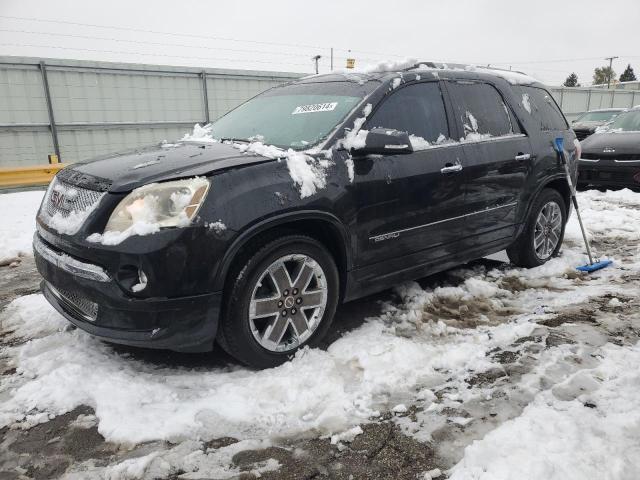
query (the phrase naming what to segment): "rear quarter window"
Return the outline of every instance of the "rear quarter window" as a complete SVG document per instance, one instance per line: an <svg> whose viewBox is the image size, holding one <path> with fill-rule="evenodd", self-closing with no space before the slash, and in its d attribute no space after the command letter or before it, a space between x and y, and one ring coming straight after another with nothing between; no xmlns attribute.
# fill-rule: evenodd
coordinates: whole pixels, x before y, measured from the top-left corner
<svg viewBox="0 0 640 480"><path fill-rule="evenodd" d="M545 131L556 130L564 130L568 129L568 125L564 117L550 93L543 88L528 86L520 86L522 97L521 103L524 108L533 118L540 125L540 129Z"/></svg>

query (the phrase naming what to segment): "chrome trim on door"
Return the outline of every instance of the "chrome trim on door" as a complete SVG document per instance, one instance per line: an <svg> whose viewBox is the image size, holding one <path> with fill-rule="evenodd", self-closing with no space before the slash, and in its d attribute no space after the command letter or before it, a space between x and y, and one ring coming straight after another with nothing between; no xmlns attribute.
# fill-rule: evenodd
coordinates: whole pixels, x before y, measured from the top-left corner
<svg viewBox="0 0 640 480"><path fill-rule="evenodd" d="M531 159L531 155L527 153L528 154L519 154L515 156L515 160L518 161L522 161L529 160Z"/></svg>
<svg viewBox="0 0 640 480"><path fill-rule="evenodd" d="M369 241L379 242L393 238L397 238L402 233L443 223L450 221L485 213L504 208L515 206L519 202L513 202L511 203L489 208L482 210L433 222L408 228L390 232L375 236L369 237Z"/></svg>

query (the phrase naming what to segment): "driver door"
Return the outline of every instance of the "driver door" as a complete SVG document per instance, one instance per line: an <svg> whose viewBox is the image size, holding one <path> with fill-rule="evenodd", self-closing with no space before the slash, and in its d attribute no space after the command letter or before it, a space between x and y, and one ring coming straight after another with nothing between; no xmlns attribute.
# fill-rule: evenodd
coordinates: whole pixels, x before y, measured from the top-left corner
<svg viewBox="0 0 640 480"><path fill-rule="evenodd" d="M379 127L408 132L412 137L413 152L381 155L354 155L355 173L354 184L357 211L358 267L362 268L357 276L361 282L389 273L414 270L434 259L448 254L453 242L460 239L464 221L465 206L464 151L461 145L445 142L454 135L449 129L453 123L447 114L444 97L438 80L411 84L398 88L383 101L370 117L365 128Z"/></svg>

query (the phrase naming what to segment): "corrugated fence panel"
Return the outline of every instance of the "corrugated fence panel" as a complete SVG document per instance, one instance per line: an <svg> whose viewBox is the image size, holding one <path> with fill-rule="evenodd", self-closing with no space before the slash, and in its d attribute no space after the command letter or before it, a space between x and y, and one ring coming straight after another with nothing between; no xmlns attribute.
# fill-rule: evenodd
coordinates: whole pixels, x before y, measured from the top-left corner
<svg viewBox="0 0 640 480"><path fill-rule="evenodd" d="M44 63L56 127L61 160L68 163L163 141L173 141L192 129L193 124L205 122L208 110L210 120L215 120L234 107L268 88L297 78L300 74L222 69L204 69L207 80L208 106L204 102L203 69L69 60L45 59ZM47 156L55 152L53 143L40 59L21 57L0 57L0 167L47 164Z"/></svg>
<svg viewBox="0 0 640 480"><path fill-rule="evenodd" d="M66 162L73 162L115 152L119 152L147 145L158 143L164 140L171 141L182 137L184 133L191 130L191 126L160 127L150 128L146 127L134 128L117 128L65 130L59 132L59 139L62 156Z"/></svg>
<svg viewBox="0 0 640 480"><path fill-rule="evenodd" d="M189 121L202 121L204 114L200 79L193 76L166 76L143 74L102 73L79 71L64 71L51 69L49 73L49 81L57 123L116 122Z"/></svg>
<svg viewBox="0 0 640 480"><path fill-rule="evenodd" d="M47 156L53 152L53 148L51 136L47 129L35 130L9 129L0 129L0 167L7 167L29 166L46 164L48 160Z"/></svg>

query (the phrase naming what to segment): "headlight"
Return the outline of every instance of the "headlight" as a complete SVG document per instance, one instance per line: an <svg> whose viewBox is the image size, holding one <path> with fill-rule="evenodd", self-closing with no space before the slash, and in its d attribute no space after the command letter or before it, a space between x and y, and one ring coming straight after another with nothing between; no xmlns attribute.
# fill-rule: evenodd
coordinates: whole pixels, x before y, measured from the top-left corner
<svg viewBox="0 0 640 480"><path fill-rule="evenodd" d="M120 202L110 217L105 228L105 234L112 232L123 232L137 225L145 225L156 228L188 226L196 215L207 194L209 187L209 181L204 178L197 177L192 179L149 184L134 190Z"/></svg>

